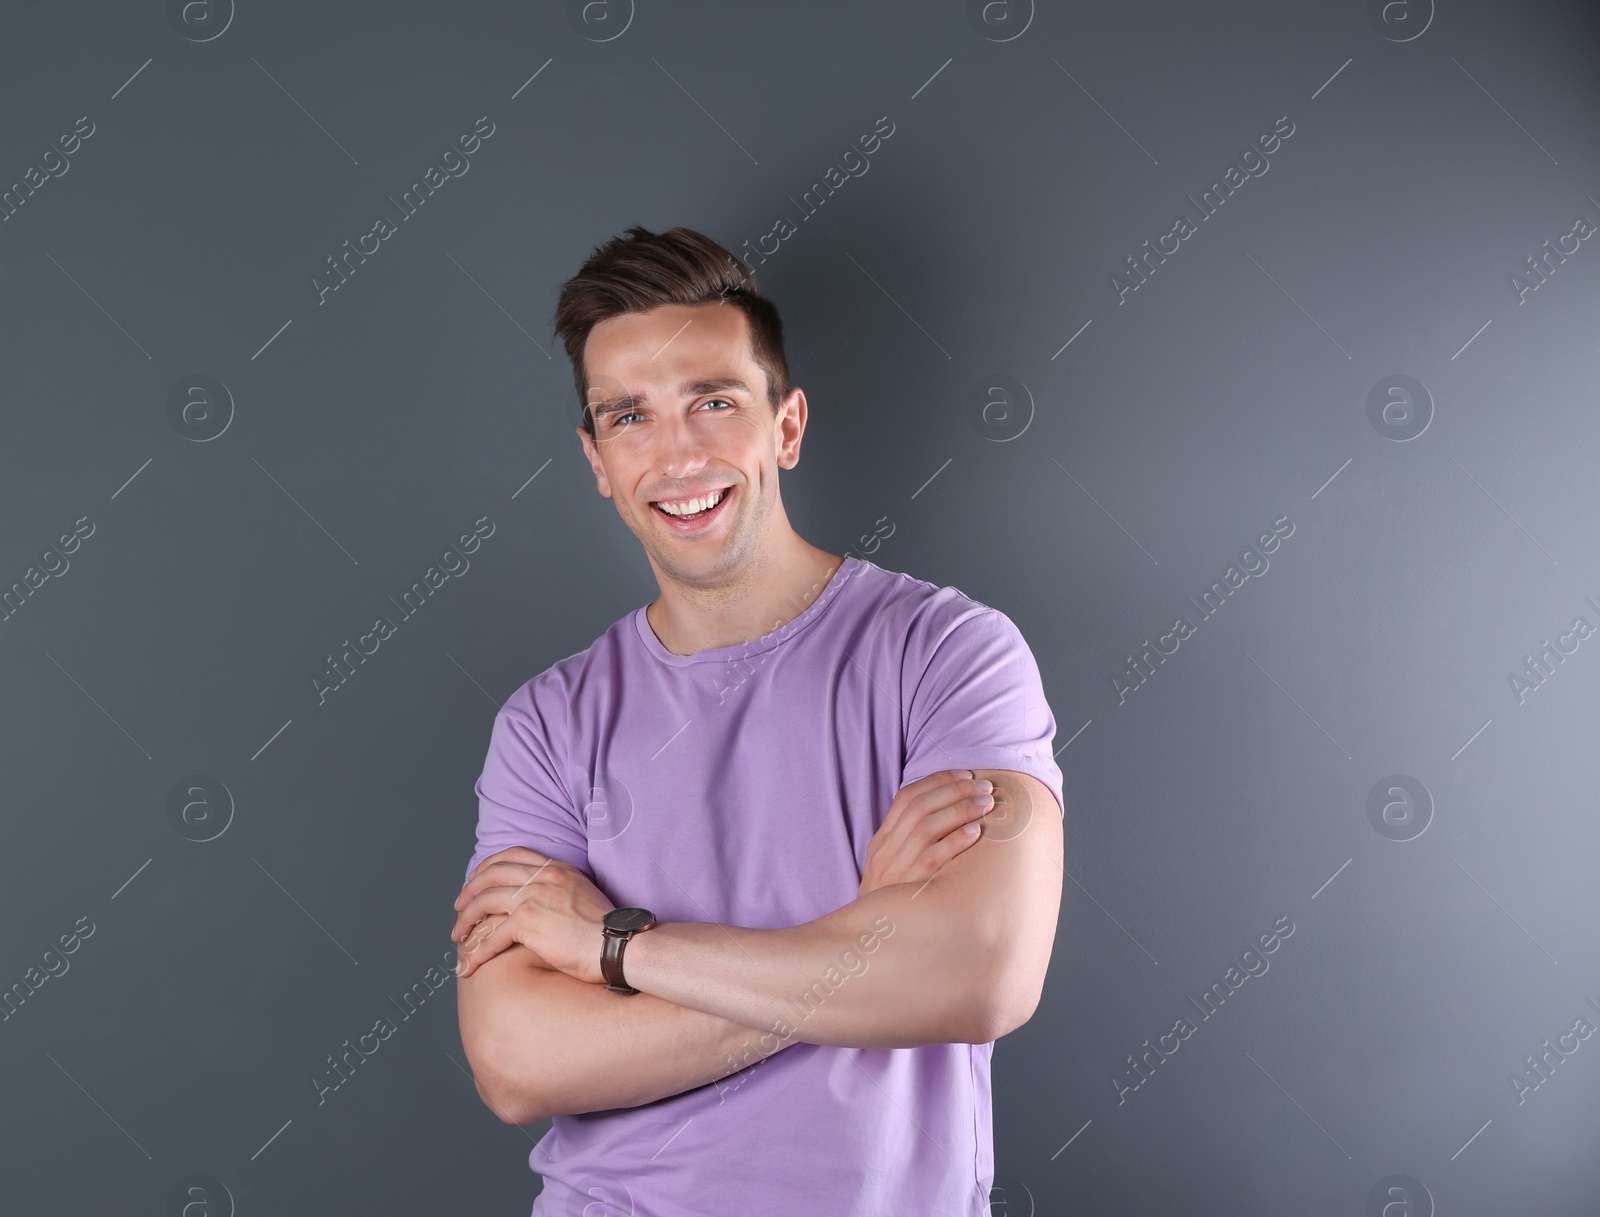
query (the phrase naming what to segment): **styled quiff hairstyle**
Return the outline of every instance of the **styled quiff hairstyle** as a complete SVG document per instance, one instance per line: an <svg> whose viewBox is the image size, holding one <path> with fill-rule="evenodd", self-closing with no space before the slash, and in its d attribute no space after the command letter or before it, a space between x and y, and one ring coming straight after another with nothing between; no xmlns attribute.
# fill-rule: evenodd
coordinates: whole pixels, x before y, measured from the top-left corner
<svg viewBox="0 0 1600 1217"><path fill-rule="evenodd" d="M582 353L591 330L599 322L624 314L643 313L665 304L692 305L725 301L742 310L748 322L753 359L766 374L768 398L775 415L791 387L784 349L782 323L773 303L759 295L755 273L710 237L682 226L658 234L636 225L595 248L574 277L563 283L552 323L571 361L584 430L595 440L595 425L589 409L589 383Z"/></svg>

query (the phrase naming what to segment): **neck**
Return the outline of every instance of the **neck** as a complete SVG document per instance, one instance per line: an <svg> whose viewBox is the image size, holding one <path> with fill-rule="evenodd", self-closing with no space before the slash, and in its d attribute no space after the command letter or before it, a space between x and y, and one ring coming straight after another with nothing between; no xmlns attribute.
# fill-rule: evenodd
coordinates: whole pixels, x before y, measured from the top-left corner
<svg viewBox="0 0 1600 1217"><path fill-rule="evenodd" d="M788 623L816 601L844 559L810 544L790 529L782 539L755 553L727 580L714 586L691 586L661 577L661 596L646 608L646 618L654 633L670 653L683 655L750 642Z"/></svg>

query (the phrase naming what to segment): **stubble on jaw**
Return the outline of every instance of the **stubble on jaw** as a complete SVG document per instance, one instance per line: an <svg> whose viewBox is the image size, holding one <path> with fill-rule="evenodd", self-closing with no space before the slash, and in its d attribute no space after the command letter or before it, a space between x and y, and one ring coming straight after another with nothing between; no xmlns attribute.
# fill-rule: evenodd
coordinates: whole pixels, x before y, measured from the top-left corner
<svg viewBox="0 0 1600 1217"><path fill-rule="evenodd" d="M705 608L722 609L743 601L763 582L770 570L770 559L760 547L743 546L743 555L737 554L740 547L737 533L728 548L721 551L721 556L736 556L732 566L735 572L732 582L700 583L691 571L684 570L674 559L675 555L666 550L654 552L655 561L686 596ZM742 511L745 496L741 493L735 497L740 501L729 506ZM760 531L764 518L753 521L753 531ZM645 510L653 513L657 509L648 505Z"/></svg>

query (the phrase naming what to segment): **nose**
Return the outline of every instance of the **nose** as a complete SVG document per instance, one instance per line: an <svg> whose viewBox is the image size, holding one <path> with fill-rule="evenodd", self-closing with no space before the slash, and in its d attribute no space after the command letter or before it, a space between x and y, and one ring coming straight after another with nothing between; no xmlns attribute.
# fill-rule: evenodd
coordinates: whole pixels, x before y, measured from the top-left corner
<svg viewBox="0 0 1600 1217"><path fill-rule="evenodd" d="M685 481L695 478L708 463L709 455L701 435L688 418L677 412L664 412L654 426L652 436L652 460L655 468L663 477L676 481Z"/></svg>

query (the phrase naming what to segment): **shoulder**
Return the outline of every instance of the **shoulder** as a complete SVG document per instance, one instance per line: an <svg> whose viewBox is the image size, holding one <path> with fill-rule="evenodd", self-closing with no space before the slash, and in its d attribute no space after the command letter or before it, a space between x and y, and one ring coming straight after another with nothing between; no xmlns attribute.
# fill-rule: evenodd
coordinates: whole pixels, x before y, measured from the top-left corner
<svg viewBox="0 0 1600 1217"><path fill-rule="evenodd" d="M976 636L991 637L995 630L1008 635L1016 632L1016 627L1003 612L953 586L938 585L903 572L887 570L869 562L862 562L860 575L872 604L874 615L887 630L904 639L908 654L928 658L943 645Z"/></svg>
<svg viewBox="0 0 1600 1217"><path fill-rule="evenodd" d="M499 713L544 727L549 732L569 723L572 710L613 684L631 631L636 629L631 611L617 620L587 647L556 661L518 687L501 705Z"/></svg>

